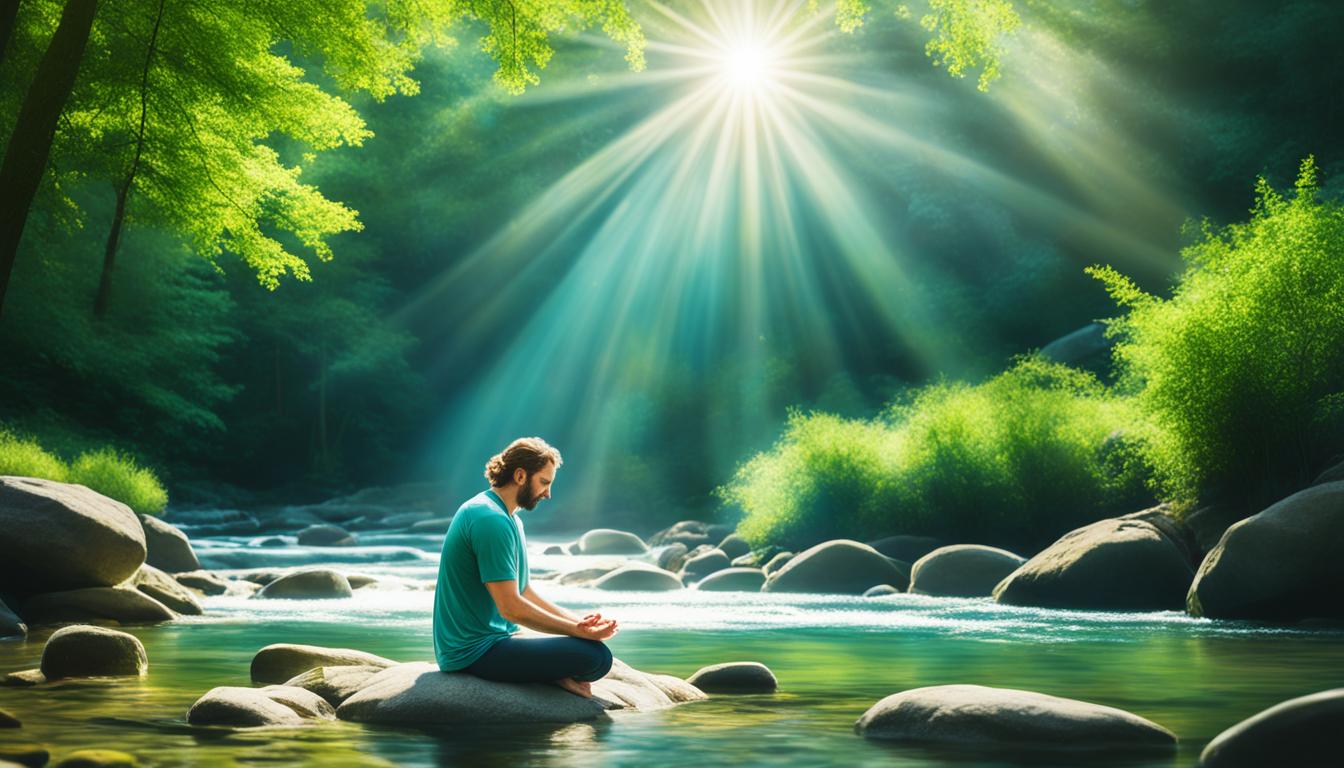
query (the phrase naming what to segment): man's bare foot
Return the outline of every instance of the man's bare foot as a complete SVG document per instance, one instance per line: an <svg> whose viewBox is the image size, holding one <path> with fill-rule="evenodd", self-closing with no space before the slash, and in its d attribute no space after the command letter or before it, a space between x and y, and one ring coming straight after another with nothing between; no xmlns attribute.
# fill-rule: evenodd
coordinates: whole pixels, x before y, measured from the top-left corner
<svg viewBox="0 0 1344 768"><path fill-rule="evenodd" d="M564 678L553 682L558 686L572 693L585 698L593 698L591 684L587 682L578 681L572 678Z"/></svg>

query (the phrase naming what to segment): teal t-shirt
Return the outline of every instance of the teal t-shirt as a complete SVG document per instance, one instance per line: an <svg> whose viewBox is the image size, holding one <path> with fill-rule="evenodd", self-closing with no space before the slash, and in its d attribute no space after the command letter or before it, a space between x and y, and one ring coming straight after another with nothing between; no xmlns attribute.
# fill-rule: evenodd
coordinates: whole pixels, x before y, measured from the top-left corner
<svg viewBox="0 0 1344 768"><path fill-rule="evenodd" d="M498 495L488 489L463 503L454 516L444 540L436 588L433 621L433 635L436 659L441 671L456 671L471 665L496 642L518 631L519 627L502 617L484 582L517 580L520 594L527 588L528 567L523 525L517 514L510 516Z"/></svg>

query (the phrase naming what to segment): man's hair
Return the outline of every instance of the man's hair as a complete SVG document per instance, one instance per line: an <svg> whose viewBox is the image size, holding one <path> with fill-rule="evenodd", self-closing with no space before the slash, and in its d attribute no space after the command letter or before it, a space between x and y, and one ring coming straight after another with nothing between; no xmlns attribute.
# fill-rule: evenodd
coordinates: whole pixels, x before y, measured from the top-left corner
<svg viewBox="0 0 1344 768"><path fill-rule="evenodd" d="M516 469L523 468L529 476L545 467L548 463L553 463L557 469L563 464L559 451L538 437L523 437L515 440L502 452L494 456L486 463L484 474L493 487L499 487L511 482Z"/></svg>

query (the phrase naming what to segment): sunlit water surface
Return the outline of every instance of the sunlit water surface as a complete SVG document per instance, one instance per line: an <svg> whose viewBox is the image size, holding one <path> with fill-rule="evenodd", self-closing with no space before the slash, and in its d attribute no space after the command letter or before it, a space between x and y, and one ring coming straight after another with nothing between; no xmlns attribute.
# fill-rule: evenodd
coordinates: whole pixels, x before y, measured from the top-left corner
<svg viewBox="0 0 1344 768"><path fill-rule="evenodd" d="M24 728L0 736L0 742L45 744L55 759L77 747L110 747L135 753L146 765L612 765L833 764L885 766L1079 764L1078 758L1018 757L938 751L871 742L853 734L853 722L873 703L894 692L927 685L969 683L1026 689L1121 707L1163 724L1181 737L1180 751L1172 757L1106 760L1113 766L1192 766L1204 744L1226 726L1283 699L1344 684L1344 631L1288 630L1246 624L1195 620L1178 613L1114 614L1034 610L998 606L987 600L959 600L900 595L876 599L735 593L609 593L537 582L544 594L575 611L596 608L619 619L624 630L610 642L617 655L638 668L686 677L703 665L734 660L762 661L776 673L782 689L775 695L725 696L654 713L618 713L611 723L564 726L470 726L433 732L335 722L300 728L232 731L188 727L184 712L197 697L217 685L249 685L249 661L259 648L278 641L356 648L399 660L431 659L430 615L440 536L365 534L358 548L252 547L248 538L217 537L194 542L205 566L224 570L326 563L387 579L383 587L363 589L345 600L275 601L222 597L205 599L206 615L159 626L129 628L146 646L151 668L146 678L53 683L37 689L0 688L0 707L19 716ZM36 632L25 642L0 642L0 671L36 667L48 632ZM613 559L541 555L549 541L533 540L530 557L535 575Z"/></svg>

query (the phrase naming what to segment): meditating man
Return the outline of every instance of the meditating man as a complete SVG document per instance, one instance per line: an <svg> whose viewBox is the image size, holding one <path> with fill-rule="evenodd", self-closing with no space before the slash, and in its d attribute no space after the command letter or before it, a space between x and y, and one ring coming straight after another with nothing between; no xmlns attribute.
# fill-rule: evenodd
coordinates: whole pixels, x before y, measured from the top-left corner
<svg viewBox="0 0 1344 768"><path fill-rule="evenodd" d="M617 633L617 622L595 613L580 618L544 599L530 586L524 529L518 510L530 510L551 495L551 487L562 461L558 451L538 437L517 439L487 462L484 474L492 486L459 506L444 540L436 589L433 622L434 645L438 666L445 672L462 671L490 680L509 682L552 682L580 696L591 697L591 682L603 678L611 668L612 654L603 642ZM559 637L519 637L519 625Z"/></svg>

